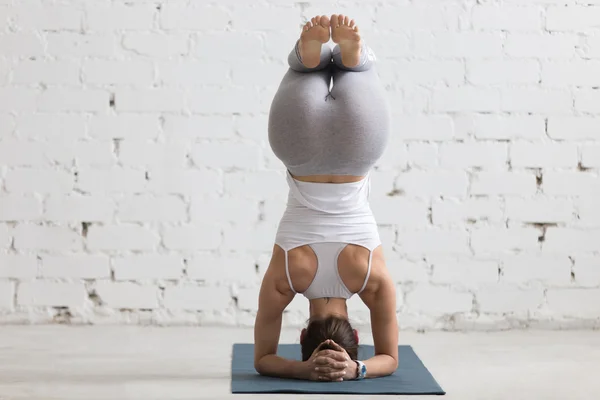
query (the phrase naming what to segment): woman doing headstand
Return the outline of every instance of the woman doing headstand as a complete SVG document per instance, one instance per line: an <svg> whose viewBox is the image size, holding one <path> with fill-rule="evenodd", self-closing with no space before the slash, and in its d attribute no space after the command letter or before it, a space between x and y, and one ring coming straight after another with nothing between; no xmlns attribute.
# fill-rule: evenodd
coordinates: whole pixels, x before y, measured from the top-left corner
<svg viewBox="0 0 600 400"><path fill-rule="evenodd" d="M288 59L289 67L272 102L269 119L269 139L272 150L285 165L289 192L286 210L280 221L271 260L261 285L258 310L255 323L255 368L260 374L290 378L329 381L379 377L394 373L398 363L398 334L395 285L386 267L376 223L369 204L370 170L385 150L390 132L390 114L384 91L374 67L375 57L371 49L362 41L354 20L335 14L330 17L318 16L306 24ZM283 311L298 292L309 299L310 320L301 335L302 361L288 360L277 355ZM355 294L359 296L369 309L375 352L374 357L358 361L358 337L348 320L346 301ZM326 44L330 38L337 44L332 51Z"/></svg>

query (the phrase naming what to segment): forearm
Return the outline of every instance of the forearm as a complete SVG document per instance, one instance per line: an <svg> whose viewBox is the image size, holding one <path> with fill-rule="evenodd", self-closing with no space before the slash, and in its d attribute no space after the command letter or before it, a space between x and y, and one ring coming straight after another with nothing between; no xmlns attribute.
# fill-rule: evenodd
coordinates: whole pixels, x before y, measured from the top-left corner
<svg viewBox="0 0 600 400"><path fill-rule="evenodd" d="M262 375L293 379L308 379L306 372L306 368L304 368L305 363L295 360L286 359L273 354L263 356L256 364L255 367L258 373Z"/></svg>
<svg viewBox="0 0 600 400"><path fill-rule="evenodd" d="M395 372L398 364L396 359L391 356L387 354L380 354L372 357L366 360L361 360L367 368L367 373L366 378L375 378L380 377L387 376Z"/></svg>

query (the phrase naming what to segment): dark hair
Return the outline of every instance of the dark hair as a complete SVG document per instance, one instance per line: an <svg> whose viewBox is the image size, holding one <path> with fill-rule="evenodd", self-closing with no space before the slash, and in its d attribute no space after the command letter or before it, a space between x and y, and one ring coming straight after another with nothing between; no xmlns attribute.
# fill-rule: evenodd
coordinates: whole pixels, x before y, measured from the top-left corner
<svg viewBox="0 0 600 400"><path fill-rule="evenodd" d="M357 337L348 319L334 316L330 316L325 318L311 319L305 331L301 342L302 360L305 361L309 359L316 348L323 342L329 338L346 350L352 360L356 360L358 355L358 344ZM331 349L333 348L325 344L322 349Z"/></svg>

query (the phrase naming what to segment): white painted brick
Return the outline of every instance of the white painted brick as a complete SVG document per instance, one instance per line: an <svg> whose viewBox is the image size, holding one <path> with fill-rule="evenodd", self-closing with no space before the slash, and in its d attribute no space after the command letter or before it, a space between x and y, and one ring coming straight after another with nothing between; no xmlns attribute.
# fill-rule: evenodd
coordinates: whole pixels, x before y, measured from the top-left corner
<svg viewBox="0 0 600 400"><path fill-rule="evenodd" d="M164 304L167 309L200 310L201 311L220 311L228 308L234 303L228 287L208 287L187 285L185 286L179 286L167 287L165 290Z"/></svg>
<svg viewBox="0 0 600 400"><path fill-rule="evenodd" d="M393 125L396 133L402 140L444 140L451 139L454 135L453 121L449 116L443 115L429 115L416 117L408 116L402 116L393 118Z"/></svg>
<svg viewBox="0 0 600 400"><path fill-rule="evenodd" d="M232 81L234 85L254 86L268 86L273 84L273 78L276 77L283 76L287 70L287 68L278 63L270 62L265 62L258 60L241 60L231 65L231 71Z"/></svg>
<svg viewBox="0 0 600 400"><path fill-rule="evenodd" d="M253 251L268 251L272 250L275 239L276 231L276 226L271 224L260 223L252 225L226 225L223 229L223 242L221 247L224 249L240 251L244 250Z"/></svg>
<svg viewBox="0 0 600 400"><path fill-rule="evenodd" d="M12 9L15 26L21 31L42 30L60 31L65 30L80 30L83 17L83 11L78 7L71 5L52 5L46 4L42 5L24 4L16 4Z"/></svg>
<svg viewBox="0 0 600 400"><path fill-rule="evenodd" d="M535 194L537 190L536 177L534 173L516 172L478 172L473 175L470 191L470 195L531 195Z"/></svg>
<svg viewBox="0 0 600 400"><path fill-rule="evenodd" d="M165 4L161 7L159 20L161 28L167 30L196 30L200 29L205 30L221 30L229 24L231 18L229 14L225 9L213 6L203 4L199 7L195 6L192 7L184 4L178 4Z"/></svg>
<svg viewBox="0 0 600 400"><path fill-rule="evenodd" d="M423 283L428 282L431 268L423 259L413 259L399 254L391 249L387 251L384 247L384 253L386 261L386 267L389 271L393 281L399 284L413 283ZM393 237L388 239L382 237L385 247L388 243L392 243L394 239Z"/></svg>
<svg viewBox="0 0 600 400"><path fill-rule="evenodd" d="M110 307L121 309L155 309L159 307L158 297L159 297L158 287L141 285L135 283L125 282L114 282L100 281L96 283L95 291L102 303Z"/></svg>
<svg viewBox="0 0 600 400"><path fill-rule="evenodd" d="M498 280L498 261L482 260L464 258L452 259L442 258L431 260L433 267L433 272L431 280L433 284L445 284L462 287L463 286L475 288L479 285L484 284L496 283Z"/></svg>
<svg viewBox="0 0 600 400"><path fill-rule="evenodd" d="M179 279L183 277L183 268L184 266L182 257L178 255L149 254L145 255L139 255L115 258L111 261L114 269L114 275L116 280L137 280L160 279Z"/></svg>
<svg viewBox="0 0 600 400"><path fill-rule="evenodd" d="M109 94L106 90L85 89L49 88L42 92L38 99L37 106L39 111L48 112L70 111L91 112L103 112L107 110L109 106Z"/></svg>
<svg viewBox="0 0 600 400"><path fill-rule="evenodd" d="M575 92L575 110L581 112L586 112L600 114L600 90L594 89L583 89Z"/></svg>
<svg viewBox="0 0 600 400"><path fill-rule="evenodd" d="M502 44L503 40L502 36L498 33L462 32L437 32L434 34L428 32L414 34L415 46L415 54L419 56L452 57L466 57L473 58L496 57L502 55Z"/></svg>
<svg viewBox="0 0 600 400"><path fill-rule="evenodd" d="M44 53L44 49L41 37L34 33L24 32L15 32L13 33L4 33L0 34L0 47L4 56L40 56ZM48 42L48 46L50 46L50 42ZM48 47L49 51L50 47Z"/></svg>
<svg viewBox="0 0 600 400"><path fill-rule="evenodd" d="M445 171L442 170L434 172L412 171L400 174L396 180L395 187L410 196L436 196L440 195L455 196L463 196L466 194L468 185L468 178L466 173L461 171Z"/></svg>
<svg viewBox="0 0 600 400"><path fill-rule="evenodd" d="M44 158L48 163L65 165L66 167L70 167L74 165L81 167L87 166L104 168L114 166L117 161L113 148L113 143L109 141L73 141L65 143L49 144L44 149Z"/></svg>
<svg viewBox="0 0 600 400"><path fill-rule="evenodd" d="M107 57L114 56L117 52L117 48L118 44L117 37L109 33L85 33L67 32L64 31L60 32L49 32L46 37L47 43L47 53L52 56L63 57L63 56L84 57L90 56L94 57ZM32 43L27 45L31 47L35 44ZM30 49L29 52L34 53Z"/></svg>
<svg viewBox="0 0 600 400"><path fill-rule="evenodd" d="M548 119L548 134L552 139L563 140L573 140L596 139L599 137L600 127L600 120L596 117L587 117L553 116Z"/></svg>
<svg viewBox="0 0 600 400"><path fill-rule="evenodd" d="M0 61L0 85L4 86L5 85L7 84L10 70L11 70L12 65L5 59L1 60Z"/></svg>
<svg viewBox="0 0 600 400"><path fill-rule="evenodd" d="M269 198L287 198L289 190L285 177L281 171L256 171L236 172L238 171L224 174L224 192L233 197L259 199L261 200Z"/></svg>
<svg viewBox="0 0 600 400"><path fill-rule="evenodd" d="M578 43L578 39L576 35L572 34L556 34L552 35L547 33L541 34L536 33L532 34L508 33L504 46L504 50L508 56L522 58L572 58L575 54L575 49Z"/></svg>
<svg viewBox="0 0 600 400"><path fill-rule="evenodd" d="M569 228L552 227L547 229L543 246L543 252L563 254L571 252L596 252L600 251L600 229L588 230Z"/></svg>
<svg viewBox="0 0 600 400"><path fill-rule="evenodd" d="M540 80L540 69L538 61L528 60L469 60L467 63L467 80L474 85L494 85L517 84L537 84Z"/></svg>
<svg viewBox="0 0 600 400"><path fill-rule="evenodd" d="M107 225L101 226L93 225L88 228L86 244L89 250L155 250L160 240L159 235L155 232L144 227L127 225Z"/></svg>
<svg viewBox="0 0 600 400"><path fill-rule="evenodd" d="M414 54L410 37L404 33L388 32L390 31L380 32L372 32L370 35L369 45L376 54L387 54L390 58L405 57ZM425 45L421 47L421 52L431 54L433 50L427 47L426 41ZM287 51L288 53L292 47L288 44L295 42L285 41ZM267 49L269 49L270 44L268 41L266 44ZM267 39L272 40L272 37L267 37Z"/></svg>
<svg viewBox="0 0 600 400"><path fill-rule="evenodd" d="M419 30L423 30L432 31L454 29L458 26L458 15L450 9L436 5L431 6L427 5L416 4L408 6L387 7L379 12L377 16L377 24L383 26L389 27L392 31ZM358 25L362 27L361 20L357 20Z"/></svg>
<svg viewBox="0 0 600 400"><path fill-rule="evenodd" d="M195 225L180 226L174 227L165 227L162 233L162 240L165 247L170 250L211 250L219 248L222 244L222 230L221 226L205 224L201 226Z"/></svg>
<svg viewBox="0 0 600 400"><path fill-rule="evenodd" d="M521 7L509 6L503 5L502 7L491 5L480 4L472 8L472 17L473 27L478 30L505 30L510 32L519 31L539 31L542 25L542 8L529 6Z"/></svg>
<svg viewBox="0 0 600 400"><path fill-rule="evenodd" d="M192 112L225 114L236 113L257 113L261 111L260 99L258 90L252 86L248 86L243 88L235 87L228 88L209 86L201 89L193 90L188 94L188 104L189 108ZM272 99L272 96L270 96L269 103Z"/></svg>
<svg viewBox="0 0 600 400"><path fill-rule="evenodd" d="M481 286L479 291L476 294L476 299L479 306L479 311L486 313L524 313L536 310L543 302L543 289L538 287L523 289L513 286L498 284L500 285L491 285Z"/></svg>
<svg viewBox="0 0 600 400"><path fill-rule="evenodd" d="M454 168L480 167L488 169L503 169L507 164L508 156L507 145L499 143L444 143L440 145L439 151L440 165L445 168L455 169Z"/></svg>
<svg viewBox="0 0 600 400"><path fill-rule="evenodd" d="M600 195L600 177L596 174L585 172L546 172L543 176L543 190L545 194L552 195L568 195L572 196L585 195Z"/></svg>
<svg viewBox="0 0 600 400"><path fill-rule="evenodd" d="M16 125L16 119L14 115L6 113L0 113L0 127L1 125L5 136L9 137L14 133Z"/></svg>
<svg viewBox="0 0 600 400"><path fill-rule="evenodd" d="M581 32L591 29L598 28L598 22L600 19L600 7L594 6L575 6L571 5L566 7L548 7L546 14L546 29L550 31Z"/></svg>
<svg viewBox="0 0 600 400"><path fill-rule="evenodd" d="M158 58L166 58L171 57L184 56L189 53L190 39L189 35L184 33L174 34L135 32L129 32L124 34L122 41L123 48L136 54Z"/></svg>
<svg viewBox="0 0 600 400"><path fill-rule="evenodd" d="M502 262L503 265L501 281L504 283L516 284L532 282L538 282L544 285L569 285L571 281L571 262L567 256L560 257L522 254L515 256L503 257Z"/></svg>
<svg viewBox="0 0 600 400"><path fill-rule="evenodd" d="M190 215L192 221L204 224L209 223L233 222L237 224L251 224L259 221L259 204L257 200L242 198L231 196L224 197L211 197L193 198L190 205Z"/></svg>
<svg viewBox="0 0 600 400"><path fill-rule="evenodd" d="M148 89L133 89L118 89L115 94L115 105L118 111L137 112L174 112L181 111L184 107L185 100L183 91L179 89L168 88Z"/></svg>
<svg viewBox="0 0 600 400"><path fill-rule="evenodd" d="M146 181L144 171L135 169L125 168L112 168L108 169L86 169L78 171L77 188L84 192L94 194L119 193L138 193L143 191L146 186Z"/></svg>
<svg viewBox="0 0 600 400"><path fill-rule="evenodd" d="M0 195L0 221L36 220L40 218L42 214L42 203L39 197L30 196L14 195Z"/></svg>
<svg viewBox="0 0 600 400"><path fill-rule="evenodd" d="M502 111L515 112L542 113L542 114L551 113L563 114L571 111L573 107L573 101L571 93L565 90L542 90L534 88L529 88L525 89L504 89L501 95Z"/></svg>
<svg viewBox="0 0 600 400"><path fill-rule="evenodd" d="M435 199L432 204L432 220L435 225L458 224L462 224L466 222L478 222L482 221L497 222L503 220L503 206L501 201L497 198L473 198L462 201L447 199Z"/></svg>
<svg viewBox="0 0 600 400"><path fill-rule="evenodd" d="M292 7L276 7L270 4L260 5L262 4L254 4L251 6L240 6L230 18L232 27L236 30L244 31L249 30L253 30L280 31L289 29L291 26L298 25L298 11ZM256 26L258 21L260 26Z"/></svg>
<svg viewBox="0 0 600 400"><path fill-rule="evenodd" d="M14 308L14 286L13 282L7 281L0 281L0 310L5 310L12 311Z"/></svg>
<svg viewBox="0 0 600 400"><path fill-rule="evenodd" d="M42 262L41 273L41 277L52 278L92 279L109 278L111 274L108 257L104 255L94 255L75 253L77 254L53 255L41 255Z"/></svg>
<svg viewBox="0 0 600 400"><path fill-rule="evenodd" d="M108 32L118 30L149 30L153 28L156 11L156 7L151 4L133 4L129 3L123 4L98 4L88 3L86 6L86 31L106 31Z"/></svg>
<svg viewBox="0 0 600 400"><path fill-rule="evenodd" d="M530 228L500 228L485 227L472 230L470 243L472 248L476 254L483 253L505 253L517 251L533 251L539 248L538 238L541 234L540 229Z"/></svg>
<svg viewBox="0 0 600 400"><path fill-rule="evenodd" d="M161 60L157 62L157 72L158 81L166 85L180 85L184 86L193 85L231 85L231 70L236 65L231 65L225 62L209 62L193 60ZM249 74L257 71L246 71ZM273 75L270 76L272 82Z"/></svg>
<svg viewBox="0 0 600 400"><path fill-rule="evenodd" d="M409 156L407 150L407 146L406 141L396 136L391 136L383 153L373 166L374 169L381 170L402 170L406 168Z"/></svg>
<svg viewBox="0 0 600 400"><path fill-rule="evenodd" d="M154 80L154 67L150 61L142 60L129 60L125 61L121 60L117 61L97 59L88 59L83 64L83 71L82 75L84 83L99 84L124 85L141 85L148 86L152 84Z"/></svg>
<svg viewBox="0 0 600 400"><path fill-rule="evenodd" d="M287 207L286 201L283 199L278 199L274 198L272 199L267 199L263 201L261 206L259 206L260 211L259 216L259 220L264 221L268 223L279 223Z"/></svg>
<svg viewBox="0 0 600 400"><path fill-rule="evenodd" d="M140 196L124 197L118 204L116 218L121 222L166 222L187 221L187 207L184 201L178 196L163 196L159 197L147 195L138 195Z"/></svg>
<svg viewBox="0 0 600 400"><path fill-rule="evenodd" d="M100 222L112 220L115 208L113 200L109 197L101 195L93 196L82 196L74 194L67 195L52 195L47 198L45 202L45 207L44 220L59 222L94 221Z"/></svg>
<svg viewBox="0 0 600 400"><path fill-rule="evenodd" d="M158 116L136 115L121 114L117 116L107 116L103 115L93 116L89 122L88 128L90 136L97 139L110 139L114 138L139 140L144 139L152 139L157 137L160 131L160 125Z"/></svg>
<svg viewBox="0 0 600 400"><path fill-rule="evenodd" d="M200 167L219 168L234 168L254 170L259 169L261 158L261 151L259 146L254 143L246 141L239 141L210 142L204 142L193 145L191 152L191 157L195 165ZM231 153L236 154L236 157L229 157Z"/></svg>
<svg viewBox="0 0 600 400"><path fill-rule="evenodd" d="M528 142L516 142L511 145L510 151L511 167L547 168L564 167L576 167L578 163L578 152L577 145L573 143L550 143Z"/></svg>
<svg viewBox="0 0 600 400"><path fill-rule="evenodd" d="M43 60L22 60L13 69L12 83L17 84L22 84L39 83L57 85L75 85L79 84L80 67L79 62L72 60L47 61Z"/></svg>
<svg viewBox="0 0 600 400"><path fill-rule="evenodd" d="M424 230L420 231L398 231L396 243L398 243L397 250L399 254L469 254L468 239L468 232L465 230Z"/></svg>
<svg viewBox="0 0 600 400"><path fill-rule="evenodd" d="M592 87L600 86L600 78L598 72L600 68L600 61L587 61L567 62L562 61L558 62L542 62L542 83L544 86L557 87L571 86Z"/></svg>
<svg viewBox="0 0 600 400"><path fill-rule="evenodd" d="M547 295L548 307L555 315L580 318L595 319L600 315L600 289L549 289Z"/></svg>
<svg viewBox="0 0 600 400"><path fill-rule="evenodd" d="M240 289L237 294L237 306L240 310L249 311L253 312L258 310L259 290L258 286L249 288ZM297 303L296 297L300 296L295 296L291 303ZM293 308L300 308L294 304Z"/></svg>
<svg viewBox="0 0 600 400"><path fill-rule="evenodd" d="M18 111L22 112L25 111L34 111L36 107L36 103L39 95L39 91L35 89L8 87L0 87L0 111L12 111L10 112Z"/></svg>
<svg viewBox="0 0 600 400"><path fill-rule="evenodd" d="M223 184L220 172L212 170L181 169L157 167L149 170L149 178L147 191L156 194L182 194L186 195L195 194L220 194L223 190Z"/></svg>
<svg viewBox="0 0 600 400"><path fill-rule="evenodd" d="M82 239L81 235L68 227L50 226L42 226L30 224L19 224L14 229L14 247L18 250L47 250L56 251L79 250L82 248Z"/></svg>
<svg viewBox="0 0 600 400"><path fill-rule="evenodd" d="M40 169L13 169L6 172L5 182L5 186L8 192L16 194L29 193L58 194L71 192L74 186L74 175L62 170Z"/></svg>
<svg viewBox="0 0 600 400"><path fill-rule="evenodd" d="M500 92L494 89L486 88L478 88L466 86L458 88L445 88L435 89L432 101L432 109L436 112L493 112L499 110L501 101Z"/></svg>
<svg viewBox="0 0 600 400"><path fill-rule="evenodd" d="M0 254L0 278L29 279L37 277L38 263L36 256L12 254Z"/></svg>
<svg viewBox="0 0 600 400"><path fill-rule="evenodd" d="M199 139L203 138L220 139L232 139L238 129L247 129L247 123L251 123L258 118L255 116L245 118L237 129L234 127L235 121L229 116L217 116L211 115L207 116L201 115L186 116L172 115L165 115L164 132L167 137L177 139ZM264 137L264 130L260 129L260 136ZM238 120L243 118L239 116Z"/></svg>
<svg viewBox="0 0 600 400"><path fill-rule="evenodd" d="M421 227L429 224L429 205L426 201L405 198L398 196L373 198L370 202L376 221L380 224L398 224L404 227Z"/></svg>
<svg viewBox="0 0 600 400"><path fill-rule="evenodd" d="M510 139L540 139L545 137L545 121L543 117L539 116L523 116L477 115L474 122L475 127L474 132L475 137L481 139L497 139L501 140Z"/></svg>
<svg viewBox="0 0 600 400"><path fill-rule="evenodd" d="M192 55L197 58L214 61L237 61L243 59L255 59L263 54L263 44L260 34L252 32L221 32L207 34L203 33L196 37L194 41L195 44L192 49ZM292 49L294 42L288 44L289 48L288 53ZM282 54L278 56L284 58Z"/></svg>
<svg viewBox="0 0 600 400"><path fill-rule="evenodd" d="M0 140L0 159L3 164L9 166L32 166L39 167L45 164L44 149L44 143L36 142L28 142L12 139Z"/></svg>
<svg viewBox="0 0 600 400"><path fill-rule="evenodd" d="M5 224L0 223L0 249L4 248L8 248L10 246L12 239L12 235L8 228L9 227Z"/></svg>
<svg viewBox="0 0 600 400"><path fill-rule="evenodd" d="M429 286L420 285L406 295L406 301L409 309L434 315L452 314L472 311L473 294L453 291L450 288Z"/></svg>
<svg viewBox="0 0 600 400"><path fill-rule="evenodd" d="M401 60L396 63L394 69L395 69L394 82L400 85L428 85L443 84L451 86L459 85L464 82L465 71L464 62L453 60Z"/></svg>
<svg viewBox="0 0 600 400"><path fill-rule="evenodd" d="M573 271L575 275L575 281L579 286L596 287L600 286L600 257L596 256L575 256L575 263L573 267Z"/></svg>
<svg viewBox="0 0 600 400"><path fill-rule="evenodd" d="M600 204L600 197L596 196L594 197L582 197L576 200L577 206L577 214L579 219L578 224L580 226L596 227L600 227L600 207L597 205Z"/></svg>
<svg viewBox="0 0 600 400"><path fill-rule="evenodd" d="M548 198L544 197L532 198L507 197L506 200L506 215L509 220L534 223L544 223L563 222L567 223L573 220L574 214L574 206L572 200L561 198Z"/></svg>
<svg viewBox="0 0 600 400"><path fill-rule="evenodd" d="M123 140L119 146L119 159L123 165L130 166L155 166L178 167L184 167L187 163L188 143L183 141L152 142L137 140Z"/></svg>
<svg viewBox="0 0 600 400"><path fill-rule="evenodd" d="M20 306L40 306L79 307L83 306L88 296L83 283L62 283L42 281L36 281L32 282L20 282L17 288L17 304Z"/></svg>
<svg viewBox="0 0 600 400"><path fill-rule="evenodd" d="M410 143L407 145L406 158L407 164L414 167L425 168L438 167L438 147L436 144L428 143Z"/></svg>
<svg viewBox="0 0 600 400"><path fill-rule="evenodd" d="M583 49L586 56L590 58L600 58L600 37L594 36L589 36L591 37L587 37L586 44Z"/></svg>
<svg viewBox="0 0 600 400"><path fill-rule="evenodd" d="M254 257L247 254L242 254L235 252L225 252L218 255L209 254L205 255L196 255L192 260L188 261L187 268L187 276L191 279L204 281L208 283L235 282L246 285L254 283L258 278L258 274L255 267L256 262Z"/></svg>
<svg viewBox="0 0 600 400"><path fill-rule="evenodd" d="M17 118L17 132L19 137L23 139L29 139L46 140L54 143L58 140L65 142L82 138L85 136L85 117L78 115L56 114L35 114L31 115L22 115Z"/></svg>

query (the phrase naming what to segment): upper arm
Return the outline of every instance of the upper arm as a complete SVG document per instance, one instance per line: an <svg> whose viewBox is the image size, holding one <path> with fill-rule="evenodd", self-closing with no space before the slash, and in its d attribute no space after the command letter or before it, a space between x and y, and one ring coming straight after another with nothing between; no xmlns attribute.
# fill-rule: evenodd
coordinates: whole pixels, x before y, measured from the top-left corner
<svg viewBox="0 0 600 400"><path fill-rule="evenodd" d="M387 269L384 267L377 272L377 283L373 291L368 292L360 296L370 310L371 325L374 344L375 355L386 354L398 361L398 326L396 310L396 287Z"/></svg>
<svg viewBox="0 0 600 400"><path fill-rule="evenodd" d="M254 354L255 366L262 357L269 354L276 354L281 328L283 311L292 300L294 296L294 292L284 293L278 289L278 282L282 278L272 263L266 272L261 285L258 302L258 309L254 329L255 352Z"/></svg>

